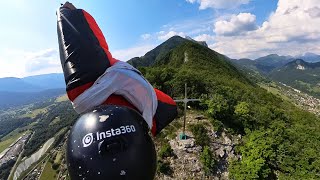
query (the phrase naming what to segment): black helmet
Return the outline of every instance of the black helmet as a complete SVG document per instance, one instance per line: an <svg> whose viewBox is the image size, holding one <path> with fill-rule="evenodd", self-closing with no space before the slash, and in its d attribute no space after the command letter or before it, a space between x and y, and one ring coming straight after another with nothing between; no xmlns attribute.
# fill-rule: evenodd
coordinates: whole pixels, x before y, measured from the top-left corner
<svg viewBox="0 0 320 180"><path fill-rule="evenodd" d="M133 109L121 106L105 105L96 108L92 111L84 114L77 120L71 131L68 139L66 156L69 174L72 180L76 179L103 180L115 180L119 179L134 180L149 180L154 178L156 169L156 154L153 142L148 133L148 128L142 116Z"/></svg>

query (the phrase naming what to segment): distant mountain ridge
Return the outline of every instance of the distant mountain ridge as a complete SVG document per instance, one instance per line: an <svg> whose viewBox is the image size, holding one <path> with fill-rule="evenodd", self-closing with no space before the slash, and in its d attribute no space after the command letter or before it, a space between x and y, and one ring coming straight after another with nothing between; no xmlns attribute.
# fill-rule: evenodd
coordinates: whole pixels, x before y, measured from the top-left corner
<svg viewBox="0 0 320 180"><path fill-rule="evenodd" d="M313 53L306 53L304 54L293 57L294 56L281 56L276 54L272 54L258 58L254 60L248 59L238 59L240 60L232 59L231 61L236 64L242 66L243 66L249 69L254 70L266 75L275 69L277 69L285 65L290 62L295 61L293 60L299 59L303 60L303 61L311 63L320 62L320 56Z"/></svg>
<svg viewBox="0 0 320 180"><path fill-rule="evenodd" d="M238 65L243 66L250 69L258 71L263 74L267 74L271 72L272 70L280 67L294 60L291 56L280 56L276 54L271 54L266 56L258 58L254 60L248 59L241 59L237 60L233 59L232 62Z"/></svg>
<svg viewBox="0 0 320 180"><path fill-rule="evenodd" d="M65 85L64 78L63 74L56 73L52 74L48 74L32 76L21 78L8 77L6 78L0 78L0 109L23 105L26 104L44 100L61 95L65 93Z"/></svg>
<svg viewBox="0 0 320 180"><path fill-rule="evenodd" d="M33 84L39 86L44 89L50 89L61 88L65 88L64 75L61 73L53 73L51 74L46 74L33 76L29 76L22 79L23 80L28 83Z"/></svg>
<svg viewBox="0 0 320 180"><path fill-rule="evenodd" d="M270 72L268 76L272 79L286 84L303 91L308 93L319 98L320 98L320 62L314 63L309 63L301 59L297 59L291 62L290 62L285 65Z"/></svg>
<svg viewBox="0 0 320 180"><path fill-rule="evenodd" d="M301 59L297 59L288 63L282 67L281 66L280 70L283 69L298 69L302 70L315 69L320 68L320 62L317 62L313 63L307 62Z"/></svg>
<svg viewBox="0 0 320 180"><path fill-rule="evenodd" d="M280 56L276 54L271 54L254 60L258 65L265 66L269 66L273 68L276 67L282 66L293 60L294 59L290 56Z"/></svg>
<svg viewBox="0 0 320 180"><path fill-rule="evenodd" d="M273 54L259 58L254 60L248 59L230 60L240 68L248 69L246 71L253 71L258 72L266 77L271 79L291 86L304 92L317 97L320 98L320 59L318 55L311 53L305 53L305 54L293 57L294 56L280 56L276 54ZM307 60L303 59L309 59Z"/></svg>
<svg viewBox="0 0 320 180"><path fill-rule="evenodd" d="M55 73L51 74L48 74L32 76L21 78L10 77L4 78L0 78L0 91L9 92L38 92L50 89L62 88L66 88L65 87L64 77L63 74Z"/></svg>
<svg viewBox="0 0 320 180"><path fill-rule="evenodd" d="M319 55L312 53L308 52L297 56L294 57L297 59L301 59L307 62L311 62L312 63L316 62L320 62L320 55Z"/></svg>
<svg viewBox="0 0 320 180"><path fill-rule="evenodd" d="M31 83L26 82L22 79L13 77L9 77L7 78L0 78L0 91L13 92L33 92L38 91L40 87L34 84L29 84Z"/></svg>
<svg viewBox="0 0 320 180"><path fill-rule="evenodd" d="M43 101L52 98L57 97L66 93L64 88L60 88L58 89L50 89L38 92L10 92L0 91L0 100L1 98L0 105L0 109L4 109L12 107L25 105L28 104Z"/></svg>

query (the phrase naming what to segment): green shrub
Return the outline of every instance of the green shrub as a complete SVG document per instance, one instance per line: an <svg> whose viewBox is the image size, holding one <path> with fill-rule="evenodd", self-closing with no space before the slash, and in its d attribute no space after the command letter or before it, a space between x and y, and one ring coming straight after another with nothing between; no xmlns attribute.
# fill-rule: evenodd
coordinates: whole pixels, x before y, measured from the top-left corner
<svg viewBox="0 0 320 180"><path fill-rule="evenodd" d="M157 168L157 172L160 173L168 175L170 175L174 172L173 171L171 168L169 163L161 160L158 160Z"/></svg>
<svg viewBox="0 0 320 180"><path fill-rule="evenodd" d="M52 169L57 170L59 168L60 164L54 163L52 165Z"/></svg>
<svg viewBox="0 0 320 180"><path fill-rule="evenodd" d="M168 139L173 139L177 137L177 130L181 128L182 127L182 123L176 120L172 122L161 131L160 134L162 133L162 137Z"/></svg>
<svg viewBox="0 0 320 180"><path fill-rule="evenodd" d="M170 145L171 144L168 144L167 142L160 148L159 153L159 157L162 158L169 157L173 155L173 151Z"/></svg>
<svg viewBox="0 0 320 180"><path fill-rule="evenodd" d="M9 176L11 168L13 167L16 161L12 159L8 161L0 166L0 178L7 179L8 175Z"/></svg>
<svg viewBox="0 0 320 180"><path fill-rule="evenodd" d="M210 121L214 129L215 132L216 130L217 134L221 134L222 132L224 127L222 122L218 120L214 119L211 119Z"/></svg>
<svg viewBox="0 0 320 180"><path fill-rule="evenodd" d="M200 161L202 164L204 168L205 173L208 175L213 173L216 167L216 160L215 160L209 147L207 146L206 145L200 155Z"/></svg>
<svg viewBox="0 0 320 180"><path fill-rule="evenodd" d="M195 143L198 145L202 146L203 147L209 144L210 139L209 138L207 134L207 130L206 129L203 125L204 124L196 124L191 126L191 130L193 134L195 139Z"/></svg>

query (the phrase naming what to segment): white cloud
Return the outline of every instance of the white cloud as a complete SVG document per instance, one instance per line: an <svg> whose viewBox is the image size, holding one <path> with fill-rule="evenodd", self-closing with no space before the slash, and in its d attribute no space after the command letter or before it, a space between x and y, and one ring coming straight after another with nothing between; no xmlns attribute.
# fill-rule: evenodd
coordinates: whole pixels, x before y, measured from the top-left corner
<svg viewBox="0 0 320 180"><path fill-rule="evenodd" d="M210 8L217 9L230 9L235 8L241 6L239 5L247 4L251 1L249 0L185 0L190 3L194 3L196 2L200 4L200 5L199 9L203 10L204 9Z"/></svg>
<svg viewBox="0 0 320 180"><path fill-rule="evenodd" d="M214 24L214 30L216 34L220 35L231 36L236 35L257 29L256 20L256 16L250 13L240 13L240 14L232 16L229 21L222 20L218 21Z"/></svg>
<svg viewBox="0 0 320 180"><path fill-rule="evenodd" d="M159 31L161 32L158 32L158 39L161 40L166 40L176 35L183 37L185 37L185 33L183 32L179 32L171 31L167 32L163 31Z"/></svg>
<svg viewBox="0 0 320 180"><path fill-rule="evenodd" d="M196 0L185 0L190 3L194 3L198 1Z"/></svg>
<svg viewBox="0 0 320 180"><path fill-rule="evenodd" d="M60 61L59 59L57 50L53 49L49 49L45 50L33 53L27 53L25 56L25 57L27 61L25 65L25 72L28 73L33 74L37 74L42 72L46 73L47 72L53 71L57 72L53 69L61 69L60 65Z"/></svg>
<svg viewBox="0 0 320 180"><path fill-rule="evenodd" d="M197 16L179 21L175 21L164 25L161 28L162 31L155 33L151 34L152 36L152 40L157 41L161 41L156 43L160 43L166 40L174 35L178 35L182 37L186 36L195 37L193 36L198 36L200 34L207 34L211 32L212 32L212 25L214 22L214 16L212 13L208 14L203 15Z"/></svg>
<svg viewBox="0 0 320 180"><path fill-rule="evenodd" d="M144 55L149 51L155 47L155 45L141 45L139 46L133 47L125 49L111 51L113 57L122 61L127 61L134 57L140 57Z"/></svg>
<svg viewBox="0 0 320 180"><path fill-rule="evenodd" d="M262 55L273 53L277 53L283 55L294 55L301 54L305 52L312 52L320 54L320 28L320 5L318 0L279 0L276 11L271 14L267 21L266 21L257 29L253 31L253 26L249 29L244 28L248 26L246 26L235 28L237 23L232 23L232 20L226 22L221 26L215 28L217 35L214 42L208 46L217 51L233 58L240 58L245 57L256 58ZM249 22L253 25L253 18L247 18L245 22Z"/></svg>
<svg viewBox="0 0 320 180"><path fill-rule="evenodd" d="M143 40L146 40L151 38L151 34L147 34L149 33L145 34L142 34L141 37Z"/></svg>
<svg viewBox="0 0 320 180"><path fill-rule="evenodd" d="M61 65L60 67L60 62L57 50L51 49L41 50L37 52L29 52L21 50L5 49L0 54L0 77L22 77L41 74L54 73L62 72Z"/></svg>
<svg viewBox="0 0 320 180"><path fill-rule="evenodd" d="M199 35L193 38L194 40L199 41L204 41L208 42L216 40L214 39L216 38L212 35L206 34L203 34Z"/></svg>

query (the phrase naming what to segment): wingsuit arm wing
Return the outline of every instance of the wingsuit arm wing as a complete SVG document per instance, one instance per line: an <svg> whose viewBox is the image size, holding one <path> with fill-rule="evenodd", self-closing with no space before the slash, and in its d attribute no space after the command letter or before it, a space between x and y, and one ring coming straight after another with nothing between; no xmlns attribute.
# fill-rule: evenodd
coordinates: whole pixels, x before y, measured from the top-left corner
<svg viewBox="0 0 320 180"><path fill-rule="evenodd" d="M58 19L57 26L58 41L62 68L65 76L66 88L69 99L72 101L87 88L91 86L96 79L104 73L107 68L114 64L117 60L113 58L110 52L104 36L103 36L102 32L96 22L90 14L81 9L72 9L61 7L57 12Z"/></svg>
<svg viewBox="0 0 320 180"><path fill-rule="evenodd" d="M176 118L178 114L177 112L177 108L176 104L172 98L163 92L157 89L154 89L156 93L158 102L158 104L156 112L154 116L152 129L151 130L153 135L155 136L164 128Z"/></svg>
<svg viewBox="0 0 320 180"><path fill-rule="evenodd" d="M92 86L99 77L103 75L108 68L118 62L111 54L104 36L101 30L92 16L82 9L71 8L67 6L63 6L57 10L57 30L59 47L61 64L64 74L66 86L66 90L69 98L72 102L81 94ZM174 120L177 115L177 107L172 98L159 90L155 89L154 90L157 97L158 105L152 121L151 131L154 136L158 134L161 130ZM121 96L113 94L106 99L103 104L110 104L132 106L126 99Z"/></svg>

